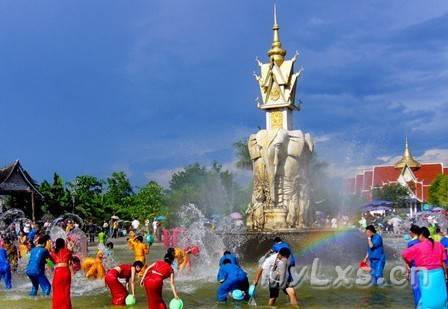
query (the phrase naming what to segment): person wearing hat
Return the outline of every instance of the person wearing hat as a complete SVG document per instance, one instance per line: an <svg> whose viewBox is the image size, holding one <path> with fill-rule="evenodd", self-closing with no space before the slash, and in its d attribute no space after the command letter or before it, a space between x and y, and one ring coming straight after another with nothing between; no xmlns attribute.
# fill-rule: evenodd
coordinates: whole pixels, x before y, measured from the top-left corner
<svg viewBox="0 0 448 309"><path fill-rule="evenodd" d="M219 270L217 275L217 279L221 284L218 289L217 294L217 302L226 302L228 294L236 290L240 291L244 294L243 298L245 298L248 293L249 284L247 274L237 265L232 263L231 260L227 258L223 260L222 265ZM237 292L235 292L235 297L231 296L234 298L241 298L241 295Z"/></svg>

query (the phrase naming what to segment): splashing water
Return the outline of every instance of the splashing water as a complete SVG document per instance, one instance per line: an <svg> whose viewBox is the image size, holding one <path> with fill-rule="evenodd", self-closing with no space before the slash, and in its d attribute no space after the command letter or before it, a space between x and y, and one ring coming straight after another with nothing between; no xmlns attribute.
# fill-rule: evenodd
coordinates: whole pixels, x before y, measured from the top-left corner
<svg viewBox="0 0 448 309"><path fill-rule="evenodd" d="M183 206L177 214L179 221L183 227L183 233L179 237L177 245L180 247L185 248L189 246L196 246L200 247L200 253L196 256L192 255L191 257L192 273L185 272L180 274L180 279L184 281L205 281L215 281L215 276L219 266L219 260L226 247L221 236L216 234L210 227L208 223L209 221L197 207L193 204L188 204Z"/></svg>
<svg viewBox="0 0 448 309"><path fill-rule="evenodd" d="M87 256L88 250L88 239L85 233L79 228L75 228L67 233L59 226L57 225L51 227L50 232L50 237L53 242L60 238L64 239L64 240L72 242L73 246L72 250L75 255L79 257L83 257Z"/></svg>
<svg viewBox="0 0 448 309"><path fill-rule="evenodd" d="M71 213L65 213L65 214L57 218L52 222L52 226L63 226L69 220L73 221L74 222L79 225L79 228L83 228L84 224L84 222L82 219L82 218L75 214Z"/></svg>

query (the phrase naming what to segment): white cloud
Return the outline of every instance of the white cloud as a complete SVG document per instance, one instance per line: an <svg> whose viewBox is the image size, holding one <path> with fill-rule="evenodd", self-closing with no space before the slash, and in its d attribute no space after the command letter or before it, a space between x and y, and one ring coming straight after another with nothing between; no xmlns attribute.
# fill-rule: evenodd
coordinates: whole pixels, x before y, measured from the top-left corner
<svg viewBox="0 0 448 309"><path fill-rule="evenodd" d="M152 171L144 173L145 177L148 181L155 181L159 184L167 188L169 185L169 181L170 181L173 174L182 170L184 168L180 167L175 168L159 169Z"/></svg>
<svg viewBox="0 0 448 309"><path fill-rule="evenodd" d="M433 148L435 149L430 149L425 151L421 156L417 157L418 160L422 162L435 163L443 162L446 165L448 165L448 149L443 149Z"/></svg>
<svg viewBox="0 0 448 309"><path fill-rule="evenodd" d="M313 139L316 144L319 143L323 143L327 142L331 140L331 138L330 134L325 134L323 135L317 135L313 137Z"/></svg>

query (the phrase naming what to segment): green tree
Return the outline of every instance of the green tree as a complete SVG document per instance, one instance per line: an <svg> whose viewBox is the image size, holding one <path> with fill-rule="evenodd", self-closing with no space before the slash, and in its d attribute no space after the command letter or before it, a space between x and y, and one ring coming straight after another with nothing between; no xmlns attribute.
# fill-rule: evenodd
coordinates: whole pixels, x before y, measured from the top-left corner
<svg viewBox="0 0 448 309"><path fill-rule="evenodd" d="M241 139L233 144L234 149L237 161L236 163L236 167L240 169L247 170L252 170L253 164L251 159L248 147L248 140L246 139Z"/></svg>
<svg viewBox="0 0 448 309"><path fill-rule="evenodd" d="M105 218L106 214L103 205L103 198L102 194L103 186L103 181L93 176L84 175L82 176L77 176L72 182L68 183L68 188L71 193L72 201L74 205L74 212L79 215L85 218Z"/></svg>
<svg viewBox="0 0 448 309"><path fill-rule="evenodd" d="M64 180L56 173L54 172L52 185L47 180L43 181L39 187L40 192L43 194L44 198L43 205L42 205L44 213L48 213L55 217L57 217L70 210L71 203L70 194L66 188Z"/></svg>
<svg viewBox="0 0 448 309"><path fill-rule="evenodd" d="M448 175L439 174L436 178L431 185L429 189L429 197L428 201L432 204L440 206L446 208L448 208Z"/></svg>
<svg viewBox="0 0 448 309"><path fill-rule="evenodd" d="M372 195L374 199L390 201L395 203L399 207L406 207L406 199L408 199L410 195L409 189L397 183L395 184L387 184L380 188L376 188L372 191Z"/></svg>
<svg viewBox="0 0 448 309"><path fill-rule="evenodd" d="M103 199L103 205L106 217L115 214L121 217L123 215L127 216L127 212L129 211L129 207L132 203L133 193L132 187L129 180L127 176L124 172L114 172L111 176L107 178L106 183L107 187Z"/></svg>
<svg viewBox="0 0 448 309"><path fill-rule="evenodd" d="M157 215L167 215L167 207L166 198L163 187L154 181L150 181L148 184L141 188L139 190L135 196L134 196L132 205L128 214L127 213L128 219L138 219L142 221L153 218Z"/></svg>
<svg viewBox="0 0 448 309"><path fill-rule="evenodd" d="M201 166L197 163L186 167L181 171L174 174L170 182L169 195L169 204L176 209L185 204L190 203L194 204L207 216L214 214L227 214L233 211L241 211L247 207L249 196L247 190L243 190L240 185L236 182L232 173L223 169L221 164L214 162L210 168Z"/></svg>

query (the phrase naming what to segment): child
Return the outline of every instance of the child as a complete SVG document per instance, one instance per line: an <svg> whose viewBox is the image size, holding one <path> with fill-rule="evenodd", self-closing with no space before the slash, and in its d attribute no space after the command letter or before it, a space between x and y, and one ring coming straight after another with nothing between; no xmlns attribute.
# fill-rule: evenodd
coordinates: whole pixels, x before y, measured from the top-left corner
<svg viewBox="0 0 448 309"><path fill-rule="evenodd" d="M105 233L106 232L102 231L98 234L98 242L100 245L104 245L106 242L106 238L107 238Z"/></svg>

